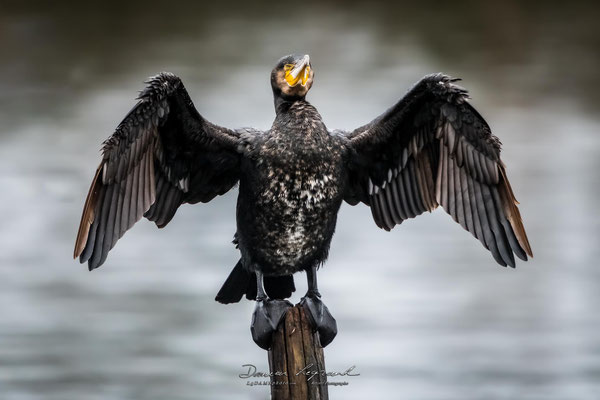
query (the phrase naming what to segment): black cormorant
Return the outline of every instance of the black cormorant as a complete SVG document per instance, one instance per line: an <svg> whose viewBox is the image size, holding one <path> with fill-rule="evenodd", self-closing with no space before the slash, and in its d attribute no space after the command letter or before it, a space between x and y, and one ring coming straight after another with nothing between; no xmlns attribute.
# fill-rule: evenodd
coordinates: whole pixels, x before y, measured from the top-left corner
<svg viewBox="0 0 600 400"><path fill-rule="evenodd" d="M237 208L237 230L234 241L242 256L215 299L223 303L238 302L244 295L257 301L252 323L253 339L263 348L269 348L272 332L291 303L284 300L295 290L292 273L307 271L309 288L303 300L324 345L330 343L337 331L335 321L321 301L315 271L326 260L342 200L354 206L360 202L369 205L376 225L388 231L405 220L442 206L461 226L476 237L501 265L515 267L515 255L524 261L532 254L515 199L500 157L500 143L479 113L469 104L467 91L454 83L458 81L442 74L426 75L395 105L371 122L351 132L329 131L315 108L305 98L313 82L314 73L308 56L292 55L281 58L270 75L277 117L267 132L248 128L233 130L214 125L203 118L195 108L181 80L172 74L162 73L149 80L137 103L103 145L103 155L86 200L74 252L91 270L101 266L117 240L143 216L164 228L182 203L208 202L239 184Z"/></svg>

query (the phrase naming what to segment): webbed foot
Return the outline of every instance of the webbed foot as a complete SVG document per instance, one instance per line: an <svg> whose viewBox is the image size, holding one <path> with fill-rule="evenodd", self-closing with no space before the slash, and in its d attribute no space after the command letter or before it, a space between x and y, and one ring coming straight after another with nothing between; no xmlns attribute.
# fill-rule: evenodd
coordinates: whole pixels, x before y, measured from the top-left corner
<svg viewBox="0 0 600 400"><path fill-rule="evenodd" d="M337 324L335 318L332 316L327 307L321 300L319 292L313 292L309 291L302 299L300 303L307 312L315 329L318 333L321 346L324 347L331 343L337 334Z"/></svg>
<svg viewBox="0 0 600 400"><path fill-rule="evenodd" d="M273 333L277 330L279 324L289 308L294 307L291 303L285 300L274 300L266 298L257 298L256 305L252 317L251 327L250 328L253 340L260 347L268 351L271 346Z"/></svg>

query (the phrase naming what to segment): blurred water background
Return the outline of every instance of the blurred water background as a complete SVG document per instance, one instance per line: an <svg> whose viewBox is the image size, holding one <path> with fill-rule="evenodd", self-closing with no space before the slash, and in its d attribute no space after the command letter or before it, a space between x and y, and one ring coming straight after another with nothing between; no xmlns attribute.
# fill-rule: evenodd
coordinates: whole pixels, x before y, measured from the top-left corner
<svg viewBox="0 0 600 400"><path fill-rule="evenodd" d="M267 399L268 387L250 387L238 376L249 362L268 372L266 354L252 343L249 331L252 302L223 306L212 299L239 256L232 244L236 189L206 205L182 206L173 221L161 232L144 219L125 235L100 269L91 273L70 258L85 195L99 159L99 146L133 104L145 78L165 69L181 76L199 111L210 121L229 127L252 126L268 130L274 115L268 75L278 57L293 52L310 53L316 77L308 99L317 106L329 128L354 128L374 118L397 100L424 74L440 71L463 78L475 105L504 143L503 154L536 257L513 270L499 267L484 248L441 210L407 222L389 233L377 229L366 206L342 207L329 261L320 274L321 291L341 330L326 352L327 369L340 372L353 365L361 376L333 380L350 385L330 388L331 399L529 399L575 400L600 399L600 271L598 267L600 224L598 208L600 156L600 31L598 2L392 2L212 2L124 2L110 0L87 5L68 2L0 2L0 400L191 399ZM296 301L306 289L305 277L298 274Z"/></svg>

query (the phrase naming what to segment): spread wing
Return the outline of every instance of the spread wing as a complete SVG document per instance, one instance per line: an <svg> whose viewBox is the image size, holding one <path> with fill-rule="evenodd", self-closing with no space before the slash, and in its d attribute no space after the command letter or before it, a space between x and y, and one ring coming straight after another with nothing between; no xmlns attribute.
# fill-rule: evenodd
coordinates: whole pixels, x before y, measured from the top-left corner
<svg viewBox="0 0 600 400"><path fill-rule="evenodd" d="M239 179L240 154L238 150L255 132L249 129L234 131L219 127L208 122L198 113L180 79L172 74L163 73L147 81L148 85L138 97L139 101L118 126L115 132L103 143L102 160L96 172L86 200L74 250L74 258L79 257L82 263L87 261L91 271L103 264L109 252L123 234L144 216L161 228L171 220L181 203L207 202L231 189Z"/></svg>
<svg viewBox="0 0 600 400"><path fill-rule="evenodd" d="M505 167L500 158L500 143L482 117L467 101L467 91L453 83L457 81L439 73L425 77L394 106L372 122L349 133L344 133L350 150L349 179L345 200L352 205L362 202L370 206L375 223L381 228L388 230L408 219L441 206L465 229L471 233L488 249L499 264L515 266L513 253L523 260L532 253L512 189L507 178Z"/></svg>

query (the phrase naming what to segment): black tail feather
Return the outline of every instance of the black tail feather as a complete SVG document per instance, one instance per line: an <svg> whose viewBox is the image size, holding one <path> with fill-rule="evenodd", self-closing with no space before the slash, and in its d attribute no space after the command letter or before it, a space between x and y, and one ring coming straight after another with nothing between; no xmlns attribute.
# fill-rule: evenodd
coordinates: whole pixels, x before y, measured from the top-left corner
<svg viewBox="0 0 600 400"><path fill-rule="evenodd" d="M215 299L218 302L226 304L239 302L244 294L246 293L248 285L250 281L250 274L244 269L240 260L233 269L218 293Z"/></svg>
<svg viewBox="0 0 600 400"><path fill-rule="evenodd" d="M286 275L282 276L266 277L264 281L265 283L265 290L268 296L272 299L285 299L291 297L292 293L296 291L295 287L294 280L292 275ZM256 284L252 286L256 288Z"/></svg>
<svg viewBox="0 0 600 400"><path fill-rule="evenodd" d="M227 304L239 302L245 293L247 299L255 301L257 292L256 283L256 275L247 271L243 266L240 259L233 269L218 293L215 299L219 303ZM264 277L265 290L268 296L273 299L284 299L290 297L295 290L294 280L292 275Z"/></svg>

